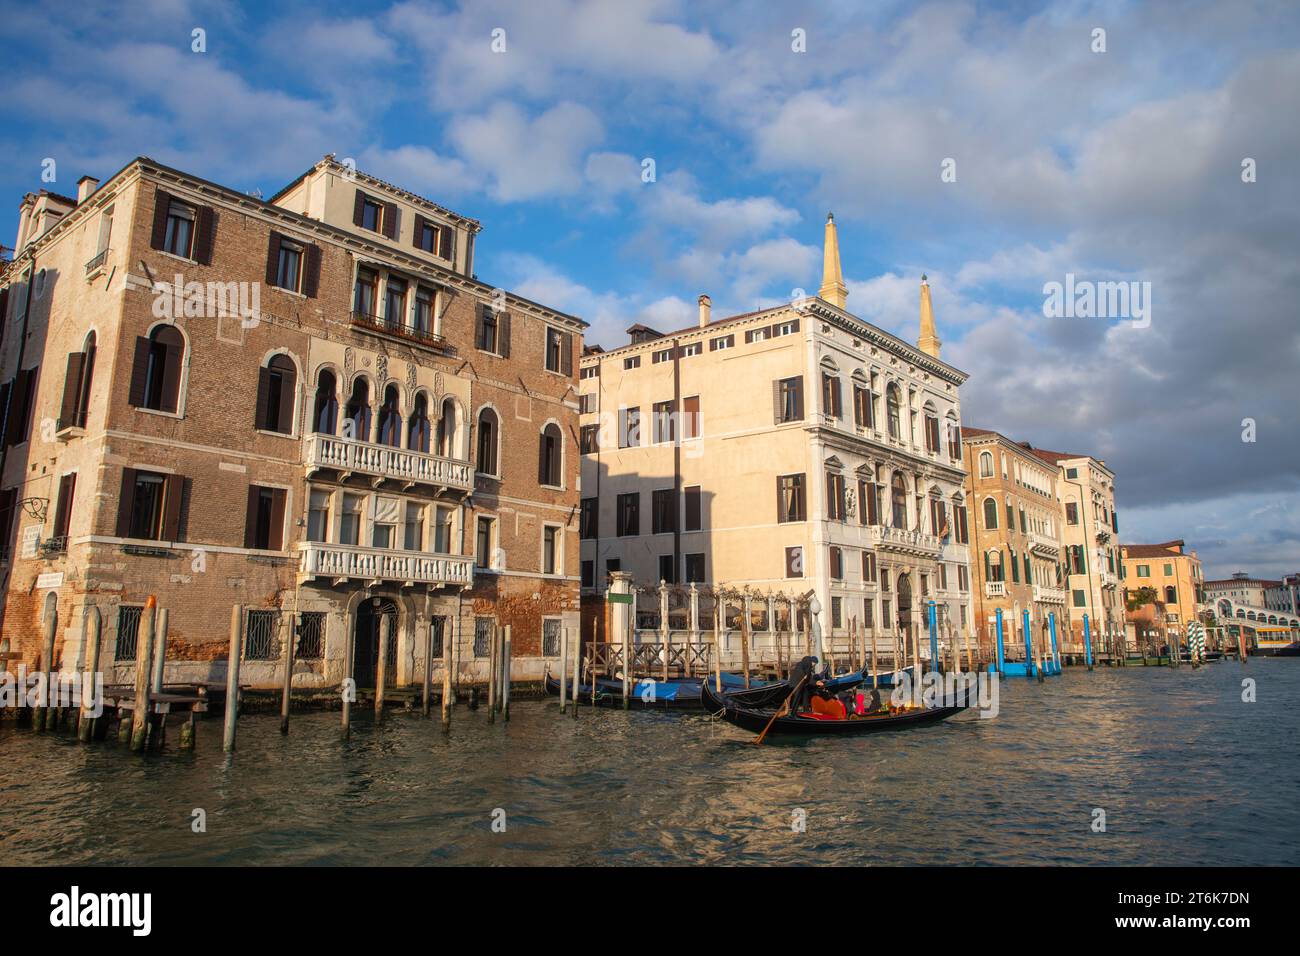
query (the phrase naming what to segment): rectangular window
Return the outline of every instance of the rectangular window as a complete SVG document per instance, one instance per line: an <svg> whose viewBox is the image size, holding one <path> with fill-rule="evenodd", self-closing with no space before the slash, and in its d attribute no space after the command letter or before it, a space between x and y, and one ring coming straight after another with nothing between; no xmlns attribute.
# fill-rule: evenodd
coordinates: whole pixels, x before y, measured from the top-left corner
<svg viewBox="0 0 1300 956"><path fill-rule="evenodd" d="M768 338L769 332L768 326L745 331L745 343L754 343L764 341Z"/></svg>
<svg viewBox="0 0 1300 956"><path fill-rule="evenodd" d="M490 617L475 617L473 652L476 658L488 658L491 651L491 642L495 627L495 619Z"/></svg>
<svg viewBox="0 0 1300 956"><path fill-rule="evenodd" d="M779 380L774 383L775 424L803 420L802 378L797 377Z"/></svg>
<svg viewBox="0 0 1300 956"><path fill-rule="evenodd" d="M1137 570L1137 576L1141 578L1149 577L1150 573L1149 566L1140 564L1136 566Z"/></svg>
<svg viewBox="0 0 1300 956"><path fill-rule="evenodd" d="M827 504L827 519L832 520L844 520L846 511L845 481L842 475L829 472L826 476Z"/></svg>
<svg viewBox="0 0 1300 956"><path fill-rule="evenodd" d="M969 590L969 576L968 568L964 565L958 565L958 586L960 591L965 592Z"/></svg>
<svg viewBox="0 0 1300 956"><path fill-rule="evenodd" d="M186 259L192 258L195 223L195 208L172 199L169 204L166 222L166 229L163 250Z"/></svg>
<svg viewBox="0 0 1300 956"><path fill-rule="evenodd" d="M872 406L870 400L870 392L864 387L855 384L853 388L854 406L854 420L857 427L867 428L873 426Z"/></svg>
<svg viewBox="0 0 1300 956"><path fill-rule="evenodd" d="M652 491L652 533L658 534L676 531L676 524L677 498L675 489L660 489Z"/></svg>
<svg viewBox="0 0 1300 956"><path fill-rule="evenodd" d="M631 356L624 359L624 364L623 366L625 371L639 368L640 364L640 355L636 356Z"/></svg>
<svg viewBox="0 0 1300 956"><path fill-rule="evenodd" d="M687 486L684 490L685 516L684 531L690 532L702 530L701 490L699 486Z"/></svg>
<svg viewBox="0 0 1300 956"><path fill-rule="evenodd" d="M320 660L324 658L326 617L326 612L302 612L297 629L296 658L304 660Z"/></svg>
<svg viewBox="0 0 1300 956"><path fill-rule="evenodd" d="M639 447L640 442L639 428L640 416L640 411L639 407L620 408L619 415L620 419L619 432L619 448Z"/></svg>
<svg viewBox="0 0 1300 956"><path fill-rule="evenodd" d="M684 358L698 355L702 353L703 346L701 342L694 342L682 346L680 350L680 356Z"/></svg>
<svg viewBox="0 0 1300 956"><path fill-rule="evenodd" d="M705 553L687 553L685 557L685 583L701 583L705 581Z"/></svg>
<svg viewBox="0 0 1300 956"><path fill-rule="evenodd" d="M433 314L434 292L425 286L418 286L416 291L412 321L412 326L416 331L425 332L431 332L433 327Z"/></svg>
<svg viewBox="0 0 1300 956"><path fill-rule="evenodd" d="M777 478L778 523L806 521L804 474L782 475Z"/></svg>
<svg viewBox="0 0 1300 956"><path fill-rule="evenodd" d="M135 472L133 483L130 490L131 497L129 502L130 518L128 537L153 540L160 540L163 536L163 521L167 475L145 472Z"/></svg>
<svg viewBox="0 0 1300 956"><path fill-rule="evenodd" d="M499 326L497 314L491 305L485 304L481 306L481 310L476 347L480 350L496 354L498 350L498 338Z"/></svg>
<svg viewBox="0 0 1300 956"><path fill-rule="evenodd" d="M377 311L377 294L378 280L377 273L368 269L362 269L358 271L354 293L353 311L366 316L373 316Z"/></svg>
<svg viewBox="0 0 1300 956"><path fill-rule="evenodd" d="M709 345L710 350L724 350L734 347L734 335L727 335L714 338L710 340Z"/></svg>
<svg viewBox="0 0 1300 956"><path fill-rule="evenodd" d="M279 249L279 255L276 274L276 284L279 288L295 292L300 291L304 247L281 237Z"/></svg>
<svg viewBox="0 0 1300 956"><path fill-rule="evenodd" d="M543 622L542 635L542 656L554 658L560 656L561 634L561 620L557 618L544 618Z"/></svg>
<svg viewBox="0 0 1300 956"><path fill-rule="evenodd" d="M803 549L799 546L785 548L785 578L798 578L803 577L804 573L803 562Z"/></svg>
<svg viewBox="0 0 1300 956"><path fill-rule="evenodd" d="M617 523L616 532L618 536L629 536L639 534L639 492L624 493L617 496Z"/></svg>
<svg viewBox="0 0 1300 956"><path fill-rule="evenodd" d="M385 324L390 329L400 329L405 323L405 310L407 287L405 281L390 276L386 282L385 291Z"/></svg>
<svg viewBox="0 0 1300 956"><path fill-rule="evenodd" d="M381 203L368 197L363 197L361 204L360 226L365 229L376 232L381 230L383 215L383 207Z"/></svg>
<svg viewBox="0 0 1300 956"><path fill-rule="evenodd" d="M862 554L862 577L864 583L874 582L877 576L876 569L876 562L874 553L869 551L864 551Z"/></svg>
<svg viewBox="0 0 1300 956"><path fill-rule="evenodd" d="M284 513L287 493L284 489L270 488L251 485L248 494L245 540L245 548L278 551L283 549Z"/></svg>
<svg viewBox="0 0 1300 956"><path fill-rule="evenodd" d="M363 498L358 495L344 493L339 519L339 543L346 545L356 546L360 544L361 515L364 502Z"/></svg>
<svg viewBox="0 0 1300 956"><path fill-rule="evenodd" d="M451 553L452 511L447 508L439 507L435 509L432 549L435 553L446 554Z"/></svg>
<svg viewBox="0 0 1300 956"><path fill-rule="evenodd" d="M832 627L836 629L843 627L842 612L842 598L838 597L831 597L831 609Z"/></svg>
<svg viewBox="0 0 1300 956"><path fill-rule="evenodd" d="M891 627L891 601L887 599L882 599L881 604L881 628L888 631Z"/></svg>
<svg viewBox="0 0 1300 956"><path fill-rule="evenodd" d="M307 540L314 542L323 542L327 541L330 502L331 494L321 490L311 490L309 498L309 507L307 533Z"/></svg>
<svg viewBox="0 0 1300 956"><path fill-rule="evenodd" d="M823 371L822 376L822 413L839 419L842 415L840 380L836 376Z"/></svg>
<svg viewBox="0 0 1300 956"><path fill-rule="evenodd" d="M659 364L671 360L673 356L673 350L670 348L666 349L658 350L652 353L652 364Z"/></svg>
<svg viewBox="0 0 1300 956"><path fill-rule="evenodd" d="M659 580L671 584L676 583L675 574L675 557L671 554L660 555L658 562L658 570Z"/></svg>
<svg viewBox="0 0 1300 956"><path fill-rule="evenodd" d="M593 454L598 450L599 426L594 424L581 426L580 431L580 454Z"/></svg>
<svg viewBox="0 0 1300 956"><path fill-rule="evenodd" d="M675 440L675 418L672 400L652 404L652 417L653 439L654 443L658 444L671 442Z"/></svg>
<svg viewBox="0 0 1300 956"><path fill-rule="evenodd" d="M1073 607L1085 607L1086 603L1085 590L1073 590L1072 595Z"/></svg>
<svg viewBox="0 0 1300 956"><path fill-rule="evenodd" d="M66 552L72 510L75 492L76 473L69 473L61 477L59 484L55 511L52 537L48 543L51 551ZM1 544L8 544L6 538Z"/></svg>
<svg viewBox="0 0 1300 956"><path fill-rule="evenodd" d="M598 498L581 498L580 511L580 539L585 540L592 540L598 538Z"/></svg>
<svg viewBox="0 0 1300 956"><path fill-rule="evenodd" d="M939 452L941 443L938 418L931 415L925 415L925 438L927 450L936 454Z"/></svg>
<svg viewBox="0 0 1300 956"><path fill-rule="evenodd" d="M141 617L144 610L142 606L120 605L118 611L117 631L114 650L114 660L118 662L134 662L137 656L138 636Z"/></svg>
<svg viewBox="0 0 1300 956"><path fill-rule="evenodd" d="M579 395L579 414L589 414L594 412L596 407L596 395L593 393Z"/></svg>
<svg viewBox="0 0 1300 956"><path fill-rule="evenodd" d="M581 563L581 582L580 586L583 588L593 588L595 585L595 564L594 560L583 560Z"/></svg>
<svg viewBox="0 0 1300 956"><path fill-rule="evenodd" d="M594 378L598 378L600 374L600 366L597 364L593 364L580 369L580 379L584 380Z"/></svg>
<svg viewBox="0 0 1300 956"><path fill-rule="evenodd" d="M559 574L559 528L552 526L544 526L543 531L541 570L543 574Z"/></svg>
<svg viewBox="0 0 1300 956"><path fill-rule="evenodd" d="M863 606L863 623L866 628L874 628L874 600L869 597L864 599Z"/></svg>
<svg viewBox="0 0 1300 956"><path fill-rule="evenodd" d="M957 542L963 544L968 544L969 540L967 522L967 509L963 506L954 506L954 515L956 527L956 532Z"/></svg>
<svg viewBox="0 0 1300 956"><path fill-rule="evenodd" d="M243 656L245 660L261 660L266 661L275 660L280 657L277 638L278 614L272 610L249 609L245 629Z"/></svg>
<svg viewBox="0 0 1300 956"><path fill-rule="evenodd" d="M829 551L829 558L830 574L833 579L842 580L844 575L843 550L837 546L830 546Z"/></svg>
<svg viewBox="0 0 1300 956"><path fill-rule="evenodd" d="M480 516L477 520L476 527L475 563L477 568L486 569L492 567L493 547L493 528L494 522L492 518Z"/></svg>
<svg viewBox="0 0 1300 956"><path fill-rule="evenodd" d="M701 433L700 398L697 394L696 396L686 396L683 400L682 424L683 440L697 439Z"/></svg>
<svg viewBox="0 0 1300 956"><path fill-rule="evenodd" d="M621 559L611 558L606 560L605 565L606 582L608 582L609 575L613 573L621 570Z"/></svg>
<svg viewBox="0 0 1300 956"><path fill-rule="evenodd" d="M425 506L408 501L405 509L404 532L404 548L409 551L424 551L425 523Z"/></svg>
<svg viewBox="0 0 1300 956"><path fill-rule="evenodd" d="M571 335L553 328L548 328L546 332L546 343L545 366L547 370L571 376L572 362Z"/></svg>

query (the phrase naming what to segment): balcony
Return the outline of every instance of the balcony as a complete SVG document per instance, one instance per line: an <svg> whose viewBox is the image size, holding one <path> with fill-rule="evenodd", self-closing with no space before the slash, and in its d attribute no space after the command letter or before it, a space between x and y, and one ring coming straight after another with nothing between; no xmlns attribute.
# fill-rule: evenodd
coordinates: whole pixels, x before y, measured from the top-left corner
<svg viewBox="0 0 1300 956"><path fill-rule="evenodd" d="M107 260L110 250L106 248L86 263L85 270L85 274L87 282L105 271Z"/></svg>
<svg viewBox="0 0 1300 956"><path fill-rule="evenodd" d="M446 353L454 351L445 337L431 331L408 325L366 312L352 311L350 321L351 327L364 331L378 334Z"/></svg>
<svg viewBox="0 0 1300 956"><path fill-rule="evenodd" d="M917 531L900 528L883 526L871 526L869 535L875 547L888 552L931 558L938 558L942 550L942 540L936 536Z"/></svg>
<svg viewBox="0 0 1300 956"><path fill-rule="evenodd" d="M1033 600L1037 602L1065 605L1067 596L1067 590L1035 584L1033 587Z"/></svg>
<svg viewBox="0 0 1300 956"><path fill-rule="evenodd" d="M368 476L376 487L388 480L401 483L406 490L417 484L425 484L441 491L450 490L467 494L473 487L473 470L469 462L373 443L316 433L308 436L305 443L304 458L309 475L327 469L339 472L341 479L355 473Z"/></svg>
<svg viewBox="0 0 1300 956"><path fill-rule="evenodd" d="M335 585L356 581L372 586L395 582L408 587L422 584L434 587L451 585L466 586L473 582L473 558L466 556L393 550L330 543L308 542L301 547L300 582L316 578L328 579Z"/></svg>
<svg viewBox="0 0 1300 956"><path fill-rule="evenodd" d="M1059 544L1053 539L1036 532L1027 532L1026 536L1030 551L1039 556L1054 561L1059 561L1061 552Z"/></svg>
<svg viewBox="0 0 1300 956"><path fill-rule="evenodd" d="M987 598L1002 598L1006 596L1006 586L1004 581L985 581L985 593Z"/></svg>
<svg viewBox="0 0 1300 956"><path fill-rule="evenodd" d="M1104 570L1100 572L1101 583L1103 588L1112 588L1118 586L1118 579L1114 572Z"/></svg>

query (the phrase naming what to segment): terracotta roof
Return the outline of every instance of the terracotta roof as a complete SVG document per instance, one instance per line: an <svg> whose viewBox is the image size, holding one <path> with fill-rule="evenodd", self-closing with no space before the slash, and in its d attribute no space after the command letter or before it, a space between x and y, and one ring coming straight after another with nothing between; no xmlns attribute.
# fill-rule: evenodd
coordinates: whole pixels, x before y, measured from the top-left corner
<svg viewBox="0 0 1300 956"><path fill-rule="evenodd" d="M1159 544L1133 544L1121 545L1123 552L1130 558L1185 556L1182 549L1185 544L1183 539L1177 539Z"/></svg>

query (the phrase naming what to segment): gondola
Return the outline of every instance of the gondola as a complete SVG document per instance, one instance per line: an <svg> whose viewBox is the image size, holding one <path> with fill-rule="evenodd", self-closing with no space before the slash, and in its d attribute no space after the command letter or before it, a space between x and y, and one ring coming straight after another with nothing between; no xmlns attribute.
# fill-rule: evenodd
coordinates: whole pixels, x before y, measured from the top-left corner
<svg viewBox="0 0 1300 956"><path fill-rule="evenodd" d="M732 724L755 733L762 733L766 727L769 734L806 735L854 735L904 729L940 722L969 708L974 688L967 689L965 696L954 704L908 711L898 714L838 719L791 714L773 719L773 715L790 693L788 685L778 685L747 691L718 694L710 683L706 682L701 688L703 705L708 712L718 714Z"/></svg>

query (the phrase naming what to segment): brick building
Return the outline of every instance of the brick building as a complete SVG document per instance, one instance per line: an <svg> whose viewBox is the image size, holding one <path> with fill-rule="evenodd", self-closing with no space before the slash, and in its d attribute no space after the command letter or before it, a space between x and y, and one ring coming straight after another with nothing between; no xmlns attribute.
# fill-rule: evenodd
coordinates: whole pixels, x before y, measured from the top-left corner
<svg viewBox="0 0 1300 956"><path fill-rule="evenodd" d="M45 192L24 197L15 255L1 282L0 397L4 451L0 501L4 585L3 635L31 666L39 655L40 612L48 592L58 598L57 658L65 670L83 666L83 614L92 603L101 611L105 678L120 681L131 671L140 610L150 593L170 612L167 681L210 681L224 678L231 605L248 606L241 680L259 686L279 684L283 641L297 634L296 686L336 685L344 676L350 646L357 684L374 684L380 616L393 623L388 673L397 685L420 681L429 642L438 662L449 639L457 680L482 679L490 624L513 624L515 677L534 677L558 650L559 628L578 626L578 485L576 363L584 322L476 280L473 248L480 223L326 157L267 202L139 157L103 184L83 178L76 199Z"/></svg>

